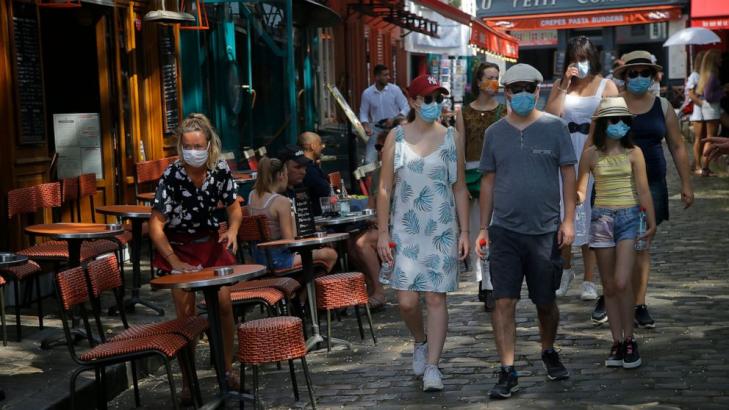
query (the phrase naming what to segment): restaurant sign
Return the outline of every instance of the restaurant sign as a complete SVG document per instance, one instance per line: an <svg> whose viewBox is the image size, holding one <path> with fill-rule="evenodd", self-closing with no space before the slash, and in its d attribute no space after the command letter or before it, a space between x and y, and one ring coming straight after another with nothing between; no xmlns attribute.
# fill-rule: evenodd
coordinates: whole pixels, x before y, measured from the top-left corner
<svg viewBox="0 0 729 410"><path fill-rule="evenodd" d="M534 30L530 31L515 31L510 34L517 39L520 47L529 46L549 46L558 44L558 34L557 30Z"/></svg>
<svg viewBox="0 0 729 410"><path fill-rule="evenodd" d="M476 0L477 9L476 16L480 18L503 17L513 17L519 15L528 15L575 12L587 12L623 8L630 8L656 6L682 6L688 4L688 0Z"/></svg>

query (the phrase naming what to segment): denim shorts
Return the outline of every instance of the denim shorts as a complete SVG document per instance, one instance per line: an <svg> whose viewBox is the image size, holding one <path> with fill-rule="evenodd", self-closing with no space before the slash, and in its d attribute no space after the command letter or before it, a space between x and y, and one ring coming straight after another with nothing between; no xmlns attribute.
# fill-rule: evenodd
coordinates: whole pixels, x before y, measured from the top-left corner
<svg viewBox="0 0 729 410"><path fill-rule="evenodd" d="M639 223L639 206L618 209L604 208L592 208L590 232L590 248L606 248L615 247L618 242L625 240L634 240L638 237Z"/></svg>
<svg viewBox="0 0 729 410"><path fill-rule="evenodd" d="M271 256L273 268L275 270L287 269L293 267L294 255L289 249L274 248L269 250ZM254 252L254 256L256 263L268 266L268 261L265 251L256 247Z"/></svg>

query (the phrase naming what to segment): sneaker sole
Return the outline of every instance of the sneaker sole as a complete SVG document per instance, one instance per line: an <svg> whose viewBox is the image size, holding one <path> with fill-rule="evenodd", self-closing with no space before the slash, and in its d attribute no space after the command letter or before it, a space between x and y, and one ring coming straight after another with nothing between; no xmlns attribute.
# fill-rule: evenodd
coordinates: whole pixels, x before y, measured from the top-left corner
<svg viewBox="0 0 729 410"><path fill-rule="evenodd" d="M443 385L439 386L441 387L435 386L423 387L423 392L438 392L443 390Z"/></svg>
<svg viewBox="0 0 729 410"><path fill-rule="evenodd" d="M655 323L649 324L645 324L635 323L636 327L639 327L647 329L653 329L656 327Z"/></svg>
<svg viewBox="0 0 729 410"><path fill-rule="evenodd" d="M623 362L623 363L622 367L626 369L633 369L641 366L642 362L642 361L640 358L634 362Z"/></svg>
<svg viewBox="0 0 729 410"><path fill-rule="evenodd" d="M593 317L591 317L591 321L595 324L597 325L605 323L608 321L608 317L607 315L603 318L598 320Z"/></svg>
<svg viewBox="0 0 729 410"><path fill-rule="evenodd" d="M506 399L511 397L513 393L515 393L519 391L519 386L515 386L511 388L509 393L507 394L490 393L488 397L495 399Z"/></svg>
<svg viewBox="0 0 729 410"><path fill-rule="evenodd" d="M556 376L556 377L549 374L545 364L543 362L543 366L545 370L546 372L547 370L547 378L551 381L557 381L569 379L570 375L568 371L566 375Z"/></svg>
<svg viewBox="0 0 729 410"><path fill-rule="evenodd" d="M599 297L591 295L584 296L586 295L581 295L580 298L583 301L594 301Z"/></svg>
<svg viewBox="0 0 729 410"><path fill-rule="evenodd" d="M622 360L606 360L605 362L605 366L611 368L622 368L624 365L624 361Z"/></svg>

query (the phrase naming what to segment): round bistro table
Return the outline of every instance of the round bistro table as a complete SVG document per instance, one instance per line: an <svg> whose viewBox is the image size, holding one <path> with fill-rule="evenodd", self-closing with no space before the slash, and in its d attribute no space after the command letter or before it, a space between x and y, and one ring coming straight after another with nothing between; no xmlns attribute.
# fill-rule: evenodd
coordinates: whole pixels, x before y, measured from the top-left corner
<svg viewBox="0 0 729 410"><path fill-rule="evenodd" d="M156 289L183 289L193 291L202 291L206 302L210 329L210 349L215 365L217 379L221 394L216 401L217 404L211 404L212 408L221 403L226 399L229 390L225 379L225 361L223 350L222 326L218 314L219 310L218 291L223 286L229 286L235 283L256 278L265 274L266 266L253 264L251 265L235 265L224 267L205 268L200 271L177 274L170 274L152 279L150 285ZM230 269L229 273L221 275L215 272L221 269Z"/></svg>
<svg viewBox="0 0 729 410"><path fill-rule="evenodd" d="M350 235L346 233L335 233L320 237L314 237L295 239L285 239L257 244L258 248L279 248L284 247L297 252L301 255L303 279L305 283L312 325L312 334L306 342L307 350L311 350L315 345L324 341L319 329L313 267L313 250L320 247L325 244L346 240ZM333 338L330 342L335 343L344 344L351 348L350 343L343 340Z"/></svg>

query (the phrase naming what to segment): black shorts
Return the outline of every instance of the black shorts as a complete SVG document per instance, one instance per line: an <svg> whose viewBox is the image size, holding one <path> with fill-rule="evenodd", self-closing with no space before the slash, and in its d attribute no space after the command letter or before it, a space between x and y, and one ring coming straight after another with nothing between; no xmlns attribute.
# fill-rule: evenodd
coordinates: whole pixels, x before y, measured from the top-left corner
<svg viewBox="0 0 729 410"><path fill-rule="evenodd" d="M526 279L530 298L535 305L549 305L555 301L555 290L559 288L562 271L562 261L557 242L557 232L538 235L526 235L495 226L490 226L489 231L490 271L494 298L519 299L524 276Z"/></svg>

